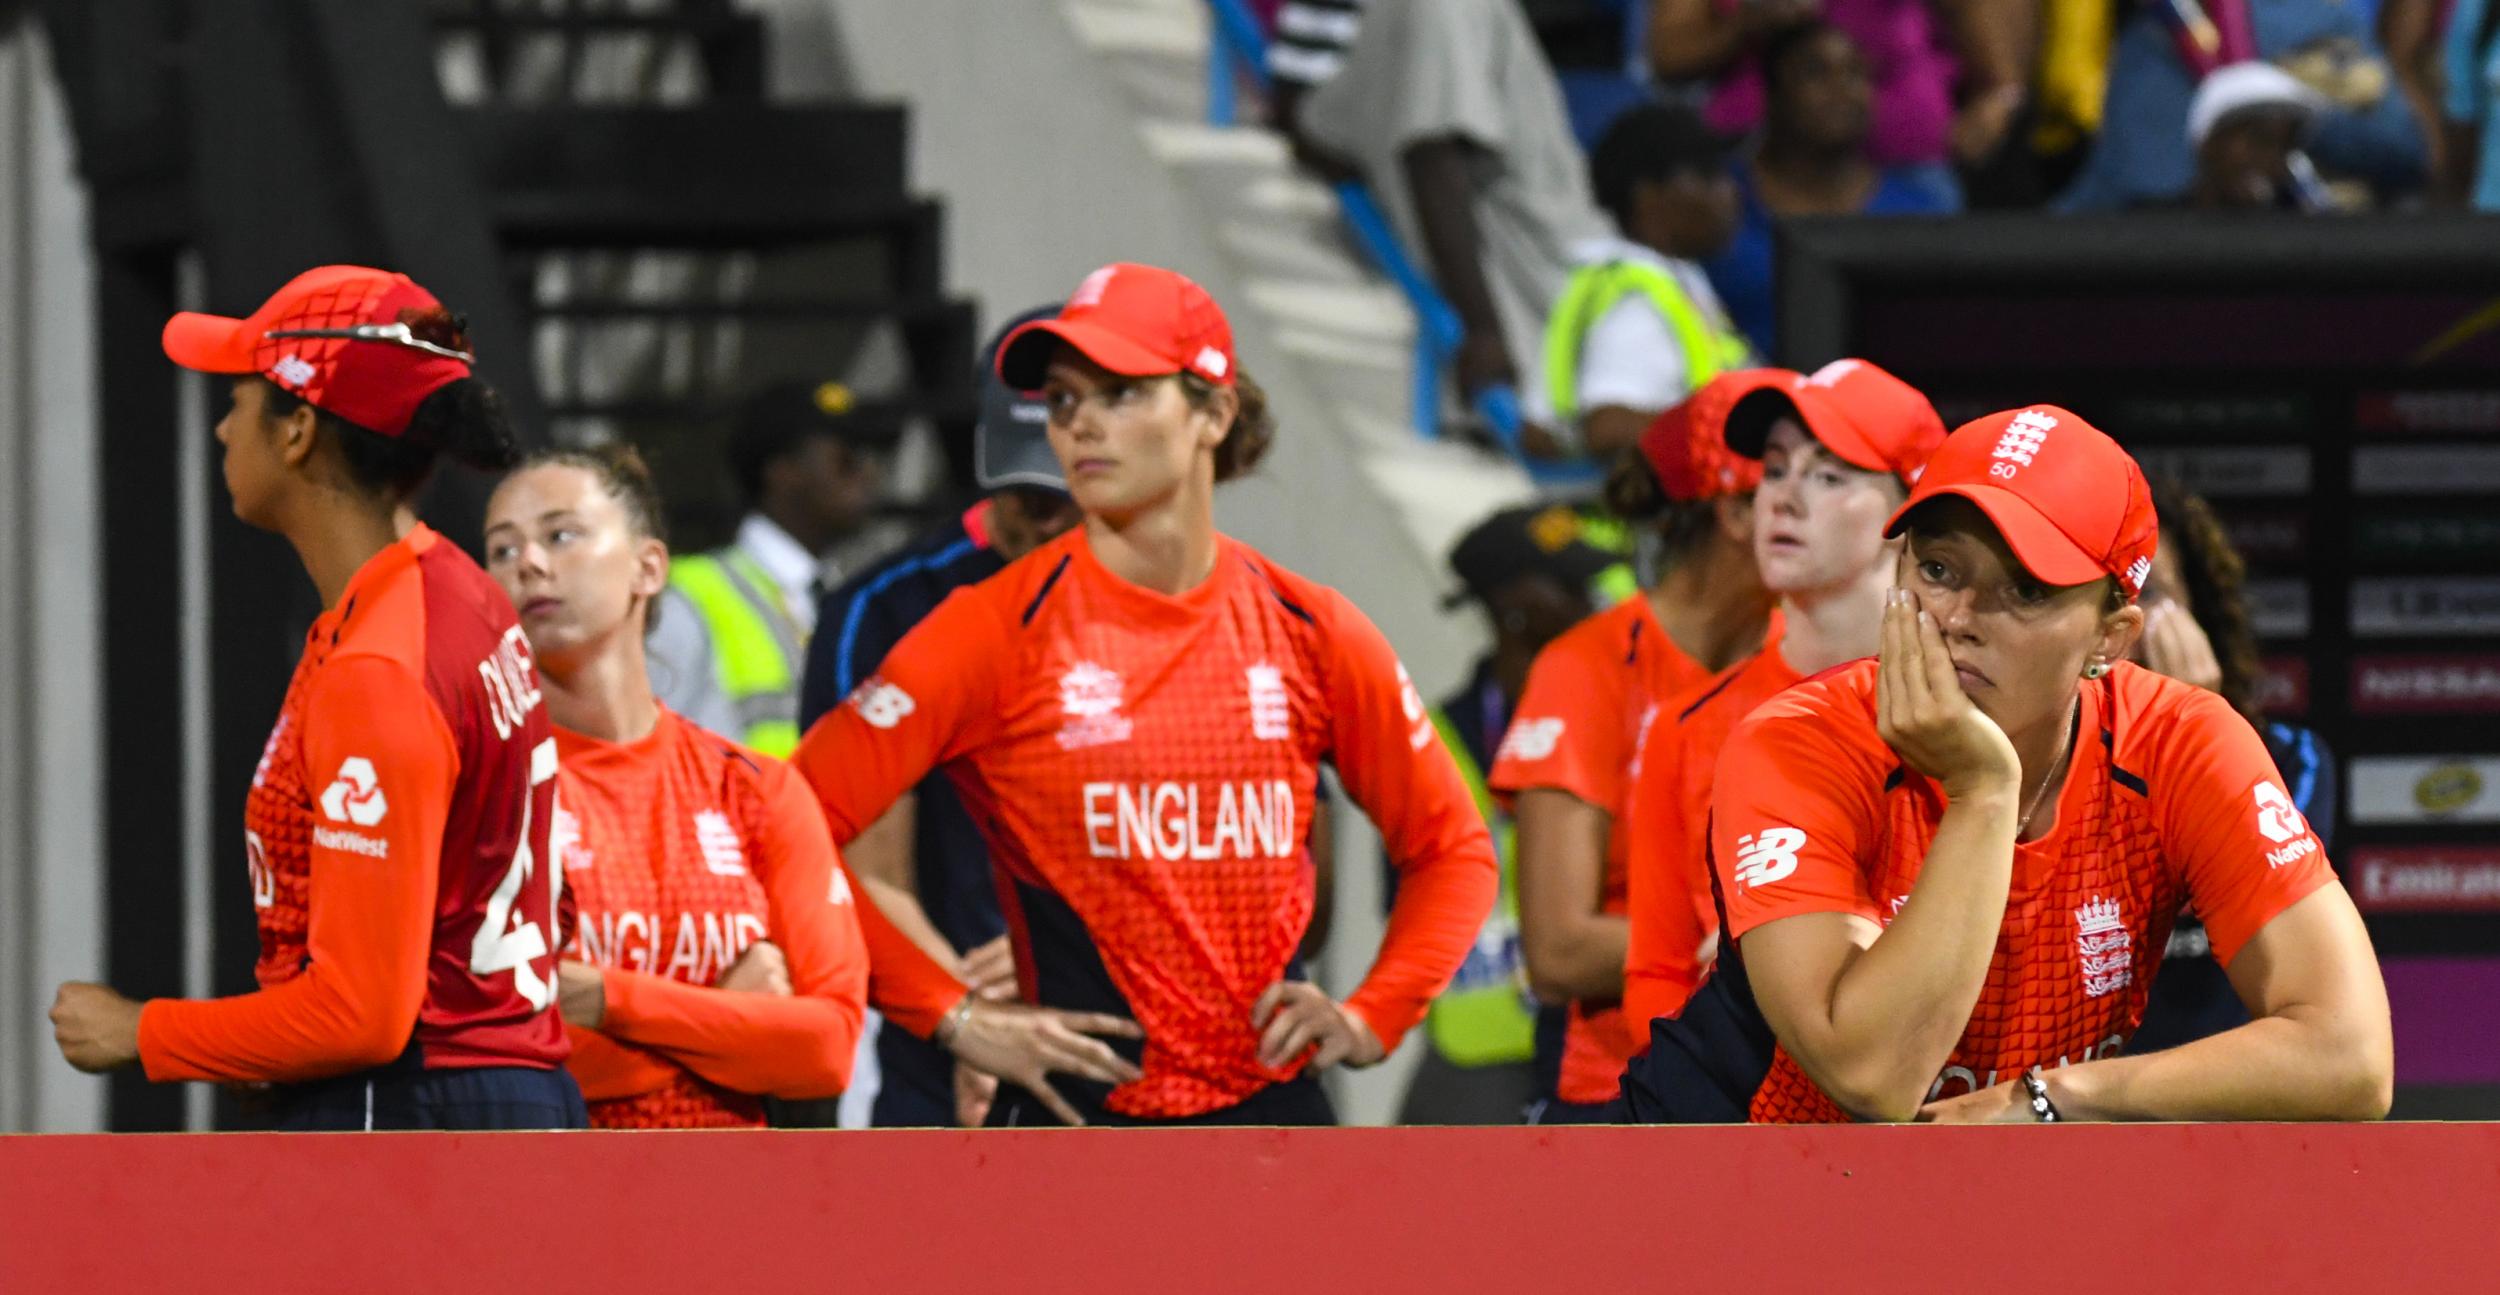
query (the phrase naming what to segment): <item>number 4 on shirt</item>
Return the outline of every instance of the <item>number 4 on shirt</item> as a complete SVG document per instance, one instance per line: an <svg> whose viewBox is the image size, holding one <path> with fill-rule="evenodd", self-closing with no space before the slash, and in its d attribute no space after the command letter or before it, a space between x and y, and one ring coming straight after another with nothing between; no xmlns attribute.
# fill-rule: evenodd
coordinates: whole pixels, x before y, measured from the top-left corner
<svg viewBox="0 0 2500 1295"><path fill-rule="evenodd" d="M552 988L532 964L549 951L544 929L516 911L516 902L537 863L531 843L532 814L539 787L554 781L558 766L556 741L550 736L532 751L530 789L524 800L524 817L510 866L490 898L481 925L472 942L470 970L481 977L508 970L513 973L515 989L533 1008L544 1010L552 1000ZM550 877L550 921L554 910L554 887L561 884L560 871Z"/></svg>

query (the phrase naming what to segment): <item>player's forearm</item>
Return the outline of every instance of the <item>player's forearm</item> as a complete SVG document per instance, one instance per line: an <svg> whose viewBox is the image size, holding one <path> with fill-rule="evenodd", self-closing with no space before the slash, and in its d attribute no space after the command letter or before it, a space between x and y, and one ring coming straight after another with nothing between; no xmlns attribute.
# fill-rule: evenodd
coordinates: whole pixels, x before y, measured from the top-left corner
<svg viewBox="0 0 2500 1295"><path fill-rule="evenodd" d="M604 972L607 1013L601 1028L618 1040L652 1049L716 1084L741 1092L797 1099L837 1096L846 1086L864 1015L862 1004L844 999L737 992L610 968Z"/></svg>
<svg viewBox="0 0 2500 1295"><path fill-rule="evenodd" d="M1469 952L1499 892L1499 873L1489 835L1470 812L1467 821L1472 831L1459 832L1432 860L1402 868L1397 895L1379 956L1361 985L1346 1001L1346 1007L1363 1017L1385 1049L1394 1051L1404 1033L1420 1020L1431 1000L1445 988Z"/></svg>
<svg viewBox="0 0 2500 1295"><path fill-rule="evenodd" d="M2384 1034L2359 1021L2340 1020L2321 1010L2296 1009L2165 1051L2080 1064L2043 1073L2049 1092L2062 1117L2071 1120L2375 1120L2385 1116L2393 1094L2392 1051Z"/></svg>
<svg viewBox="0 0 2500 1295"><path fill-rule="evenodd" d="M940 967L959 978L962 974L959 954L937 929L913 892L864 873L855 873L862 889L896 931Z"/></svg>
<svg viewBox="0 0 2500 1295"><path fill-rule="evenodd" d="M1614 1000L1624 993L1629 930L1627 920L1619 914L1585 912L1561 922L1547 924L1540 939L1523 939L1522 951L1532 990L1540 999L1554 1003L1582 1000Z"/></svg>
<svg viewBox="0 0 2500 1295"><path fill-rule="evenodd" d="M1884 932L1843 970L1834 987L1830 1012L1830 1048L1816 1050L1834 1059L1825 1067L1810 1067L1818 1083L1853 1114L1865 1119L1904 1120L1913 1118L1965 1029L1985 982L2006 909L2018 816L2010 793L1976 795L1949 803L1908 899Z"/></svg>
<svg viewBox="0 0 2500 1295"><path fill-rule="evenodd" d="M357 984L317 963L292 980L251 993L210 1000L157 999L143 1006L139 1029L141 1062L149 1078L157 1082L182 1081L289 1083L323 1079L384 1064L399 1055L411 1038L422 993L421 980L411 992L403 987Z"/></svg>

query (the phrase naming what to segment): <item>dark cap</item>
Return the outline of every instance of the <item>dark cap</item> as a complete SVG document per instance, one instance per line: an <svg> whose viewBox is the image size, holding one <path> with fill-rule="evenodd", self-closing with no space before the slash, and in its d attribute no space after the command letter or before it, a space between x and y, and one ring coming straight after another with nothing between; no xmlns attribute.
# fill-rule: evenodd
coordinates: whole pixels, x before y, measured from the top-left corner
<svg viewBox="0 0 2500 1295"><path fill-rule="evenodd" d="M1575 593L1592 594L1591 584L1623 558L1594 542L1579 514L1567 505L1554 504L1511 508L1495 513L1468 531L1452 549L1448 562L1465 587L1444 599L1444 605L1454 607L1470 598L1487 601L1495 590L1522 575L1543 575Z"/></svg>
<svg viewBox="0 0 2500 1295"><path fill-rule="evenodd" d="M1054 304L1028 310L1008 322L983 349L976 378L982 389L981 405L975 437L975 478L985 492L1013 486L1036 486L1065 492L1064 469L1047 441L1047 406L1033 394L1017 391L997 375L997 354L1009 336L1025 324L1057 317L1060 308Z"/></svg>
<svg viewBox="0 0 2500 1295"><path fill-rule="evenodd" d="M888 412L862 409L853 389L838 381L784 381L759 389L741 405L727 440L726 455L740 489L750 500L760 492L765 467L817 436L832 436L865 451L882 451L892 448L903 430L900 421Z"/></svg>

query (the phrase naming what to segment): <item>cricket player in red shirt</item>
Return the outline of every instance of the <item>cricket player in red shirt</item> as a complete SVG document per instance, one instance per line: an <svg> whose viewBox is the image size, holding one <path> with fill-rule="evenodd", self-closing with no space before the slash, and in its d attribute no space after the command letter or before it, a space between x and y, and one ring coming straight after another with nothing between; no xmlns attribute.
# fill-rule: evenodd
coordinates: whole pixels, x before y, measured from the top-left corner
<svg viewBox="0 0 2500 1295"><path fill-rule="evenodd" d="M1530 1123L1580 1123L1601 1119L1638 1044L1621 1008L1626 947L1624 848L1625 799L1660 702L1761 648L1771 610L1751 550L1752 492L1761 475L1760 462L1728 453L1721 422L1741 394L1797 376L1784 370L1754 370L1720 376L1653 422L1607 483L1610 511L1651 525L1663 543L1665 571L1650 587L1568 630L1539 653L1489 776L1489 786L1514 804L1522 949L1531 987L1543 1000L1568 1004L1555 1096L1530 1106Z"/></svg>
<svg viewBox="0 0 2500 1295"><path fill-rule="evenodd" d="M485 533L487 565L516 607L538 662L561 756L553 846L579 931L558 968L559 1001L594 1128L762 1127L765 1098L837 1097L847 1083L865 1012L867 958L850 891L814 798L787 765L685 721L655 700L642 652L653 601L666 586L668 558L659 499L640 457L628 448L543 453L503 480L488 505Z"/></svg>
<svg viewBox="0 0 2500 1295"><path fill-rule="evenodd" d="M323 600L252 783L244 850L260 934L259 991L211 1001L159 999L140 1006L99 985L63 985L52 1013L64 1057L85 1070L141 1063L150 1078L271 1086L279 1128L577 1128L585 1117L555 1010L556 878L548 850L557 756L528 644L503 593L463 552L417 521L410 502L442 454L485 469L510 466L516 446L493 393L474 378L460 322L405 275L334 265L299 275L247 319L180 313L165 326L164 349L177 365L232 377L232 407L216 427L236 516L291 541Z"/></svg>
<svg viewBox="0 0 2500 1295"><path fill-rule="evenodd" d="M1900 546L1883 536L1884 521L1906 499L1923 465L1945 436L1943 422L1923 395L1879 367L1861 360L1845 360L1746 392L1727 413L1724 433L1731 452L1762 464L1754 516L1754 556L1764 585L1779 597L1781 634L1748 660L1660 704L1635 778L1625 834L1630 913L1623 1003L1635 1051L1649 1046L1650 1022L1680 1009L1717 949L1718 923L1709 888L1703 837L1713 773L1728 732L1760 703L1806 677L1873 653Z"/></svg>
<svg viewBox="0 0 2500 1295"><path fill-rule="evenodd" d="M2366 930L2248 723L2218 696L2126 661L2144 621L2136 600L2151 569L2158 526L2143 475L2123 449L2066 409L2038 405L1982 418L1949 437L1887 529L1908 539L1895 591L1883 614L1881 655L1791 688L1740 723L1719 764L1708 836L1714 879L1730 943L1709 980L1626 1075L1625 1104L1640 1119L2032 1121L2379 1118L2392 1098L2392 1047L2386 996ZM2174 917L2192 903L2252 1021L2168 1051L2126 1056Z"/></svg>
<svg viewBox="0 0 2500 1295"><path fill-rule="evenodd" d="M1378 630L1338 593L1287 571L1213 527L1213 487L1251 468L1271 434L1261 392L1238 372L1227 319L1201 287L1168 269L1118 263L1089 275L1056 319L1020 328L1000 350L999 373L1013 387L1045 392L1051 438L1085 522L977 587L956 592L804 739L795 761L823 801L837 841L848 840L933 767L948 771L991 846L1023 993L1035 1003L1134 1019L1143 1045L1125 1044L1118 1087L1075 1078L1064 1096L1034 1075L1002 1088L991 1125L1050 1121L1308 1124L1334 1120L1313 1070L1381 1060L1457 970L1497 895L1493 844L1416 691ZM1342 1003L1288 972L1316 900L1306 839L1321 763L1331 762L1380 830L1402 875L1382 952L1365 981ZM907 1029L951 1038L972 1003L961 985L913 946L870 927L874 975L899 979L917 1007L888 1014Z"/></svg>

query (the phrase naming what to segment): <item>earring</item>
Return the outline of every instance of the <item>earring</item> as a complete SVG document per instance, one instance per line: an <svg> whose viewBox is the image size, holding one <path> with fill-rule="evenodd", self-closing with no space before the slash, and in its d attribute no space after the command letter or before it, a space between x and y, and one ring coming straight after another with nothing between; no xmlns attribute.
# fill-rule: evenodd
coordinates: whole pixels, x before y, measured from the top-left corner
<svg viewBox="0 0 2500 1295"><path fill-rule="evenodd" d="M2093 661L2084 672L2084 677L2088 679L2100 679L2108 673L2109 667L2104 661Z"/></svg>

